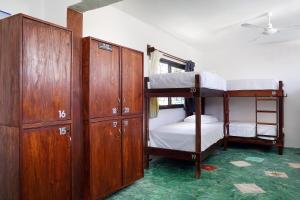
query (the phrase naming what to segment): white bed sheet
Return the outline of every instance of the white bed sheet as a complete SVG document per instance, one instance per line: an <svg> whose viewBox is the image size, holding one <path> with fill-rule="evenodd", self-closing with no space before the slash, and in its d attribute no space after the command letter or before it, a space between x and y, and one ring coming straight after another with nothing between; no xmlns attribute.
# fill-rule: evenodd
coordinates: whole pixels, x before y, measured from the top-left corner
<svg viewBox="0 0 300 200"><path fill-rule="evenodd" d="M165 125L150 131L149 138L150 136L150 141L149 146L153 147L169 149L186 151L195 152L195 124L187 122L180 122L176 123ZM223 122L215 122L217 123L202 124L201 131L201 151L203 151L224 137L223 128Z"/></svg>
<svg viewBox="0 0 300 200"><path fill-rule="evenodd" d="M255 137L256 133L256 125L255 123L241 122L230 122L229 127L229 134L230 136L245 137ZM277 127L273 125L258 125L258 134L272 136L276 136L277 134ZM270 137L260 137L258 138L265 139L274 140L274 138Z"/></svg>
<svg viewBox="0 0 300 200"><path fill-rule="evenodd" d="M227 83L227 90L267 90L277 90L279 87L279 81L272 79L244 79L242 80L228 80Z"/></svg>
<svg viewBox="0 0 300 200"><path fill-rule="evenodd" d="M183 72L181 73L176 73L158 74L150 75L149 77L150 83L150 87L151 89L164 88L188 88L195 87L195 74L199 74L199 73L191 72ZM214 73L204 71L205 72L200 72L201 78L201 86L202 88L206 88L220 90L226 90L226 80Z"/></svg>

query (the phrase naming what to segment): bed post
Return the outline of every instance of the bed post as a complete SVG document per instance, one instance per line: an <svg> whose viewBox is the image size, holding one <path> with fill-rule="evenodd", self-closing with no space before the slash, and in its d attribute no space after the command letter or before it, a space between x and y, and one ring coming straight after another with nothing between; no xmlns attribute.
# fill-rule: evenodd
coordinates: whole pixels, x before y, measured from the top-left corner
<svg viewBox="0 0 300 200"><path fill-rule="evenodd" d="M223 112L224 128L223 127L224 135L224 150L227 150L228 140L229 124L229 97L227 92L225 90L223 97Z"/></svg>
<svg viewBox="0 0 300 200"><path fill-rule="evenodd" d="M196 119L195 128L196 132L195 137L195 144L196 160L195 165L196 169L195 174L197 179L200 178L201 174L201 157L200 159L201 153L201 102L200 87L201 89L200 82L200 78L201 78L199 74L196 74L195 77L195 91L194 95L195 101L195 113Z"/></svg>
<svg viewBox="0 0 300 200"><path fill-rule="evenodd" d="M145 106L144 111L145 109L144 126L144 167L145 169L149 169L149 155L148 150L149 132L149 103L150 97L148 95L148 86L149 78L147 77L145 77L144 82L144 98Z"/></svg>
<svg viewBox="0 0 300 200"><path fill-rule="evenodd" d="M278 124L279 137L277 143L278 150L278 154L281 155L283 154L284 138L284 134L283 130L284 124L284 97L283 86L283 82L281 81L279 81L279 89L282 95L280 95L279 100L279 126Z"/></svg>

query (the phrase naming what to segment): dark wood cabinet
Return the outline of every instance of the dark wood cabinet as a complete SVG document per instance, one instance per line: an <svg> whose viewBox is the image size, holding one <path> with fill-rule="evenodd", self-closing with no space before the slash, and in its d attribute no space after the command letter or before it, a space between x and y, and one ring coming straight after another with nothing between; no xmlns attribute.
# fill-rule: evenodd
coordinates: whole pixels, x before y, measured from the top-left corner
<svg viewBox="0 0 300 200"><path fill-rule="evenodd" d="M143 118L141 117L137 117L139 118L124 119L122 122L122 126L123 130L122 134L123 138L122 150L123 156L123 183L124 185L128 185L137 180L143 177L143 137L141 133L142 131Z"/></svg>
<svg viewBox="0 0 300 200"><path fill-rule="evenodd" d="M120 91L119 87L120 83L120 61L119 54L120 48L117 46L112 46L111 51L105 50L99 48L99 42L91 39L89 51L90 53L89 57L90 59L89 71L93 73L88 73L89 88L86 90L89 90L89 94L90 104L89 103L90 118L108 117L111 116L119 115L120 105ZM105 101L105 99L109 99L109 101ZM84 69L85 73L88 72Z"/></svg>
<svg viewBox="0 0 300 200"><path fill-rule="evenodd" d="M102 197L119 189L122 185L122 162L119 161L122 155L121 143L122 145L121 123L119 120L115 120L111 121L107 121L94 123L90 124L89 136L90 158L89 164L90 172L89 176L90 176L91 193L94 196L90 199L98 199Z"/></svg>
<svg viewBox="0 0 300 200"><path fill-rule="evenodd" d="M71 167L70 163L71 149L71 138L70 125L64 126L50 127L32 130L24 130L22 137L22 145L21 149L22 153L21 169L22 175L22 200L41 199L45 200L62 199L70 199L71 189Z"/></svg>
<svg viewBox="0 0 300 200"><path fill-rule="evenodd" d="M65 120L70 119L71 93L71 32L39 22L24 18L23 21L23 46L22 50L23 54L22 61L23 68L22 75L23 123L31 124L34 123L54 121Z"/></svg>
<svg viewBox="0 0 300 200"><path fill-rule="evenodd" d="M101 199L143 177L143 117L143 53L124 47L89 37L83 39L83 90L84 128L86 152L86 174L87 180L85 186L85 199Z"/></svg>
<svg viewBox="0 0 300 200"><path fill-rule="evenodd" d="M0 180L1 184L0 191L0 198L13 200L24 199L36 200L45 199L51 199L64 200L71 199L71 137L72 117L71 112L72 94L71 80L72 46L72 32L64 28L21 14L0 20L0 121Z"/></svg>
<svg viewBox="0 0 300 200"><path fill-rule="evenodd" d="M139 52L126 48L122 48L122 107L123 115L142 114L143 112L143 68L140 66L143 66L143 54Z"/></svg>

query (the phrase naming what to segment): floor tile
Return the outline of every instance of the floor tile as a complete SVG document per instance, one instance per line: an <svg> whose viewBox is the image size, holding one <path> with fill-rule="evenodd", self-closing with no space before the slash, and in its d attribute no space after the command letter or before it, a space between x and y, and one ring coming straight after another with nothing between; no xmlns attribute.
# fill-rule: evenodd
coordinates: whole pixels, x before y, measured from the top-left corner
<svg viewBox="0 0 300 200"><path fill-rule="evenodd" d="M288 163L291 168L293 168L300 169L300 163Z"/></svg>
<svg viewBox="0 0 300 200"><path fill-rule="evenodd" d="M245 161L231 161L230 163L238 167L247 167L251 166L251 164Z"/></svg>
<svg viewBox="0 0 300 200"><path fill-rule="evenodd" d="M244 160L255 162L256 162L260 163L264 161L264 159L259 157L248 157Z"/></svg>
<svg viewBox="0 0 300 200"><path fill-rule="evenodd" d="M239 192L246 193L265 193L265 191L261 188L255 184L253 183L249 184L234 184L237 189L241 191Z"/></svg>
<svg viewBox="0 0 300 200"><path fill-rule="evenodd" d="M288 178L287 174L285 172L271 171L265 171L265 175L268 176L277 177L284 178Z"/></svg>

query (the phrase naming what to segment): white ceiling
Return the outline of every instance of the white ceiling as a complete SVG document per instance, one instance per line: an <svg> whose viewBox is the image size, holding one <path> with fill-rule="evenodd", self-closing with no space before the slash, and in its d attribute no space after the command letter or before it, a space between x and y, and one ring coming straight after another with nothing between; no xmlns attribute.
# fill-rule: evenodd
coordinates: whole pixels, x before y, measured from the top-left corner
<svg viewBox="0 0 300 200"><path fill-rule="evenodd" d="M209 45L213 42L226 41L230 42L238 40L248 43L253 43L255 39L259 36L260 31L240 27L240 24L245 22L263 25L267 22L267 18L256 18L257 16L270 11L273 13L273 25L277 27L300 25L300 0L124 0L113 5L115 7L143 21L159 28L186 42L187 43L196 47ZM300 29L297 31L291 31L268 37L264 36L254 42L259 43L270 44L276 42L284 42L292 40L300 39Z"/></svg>

